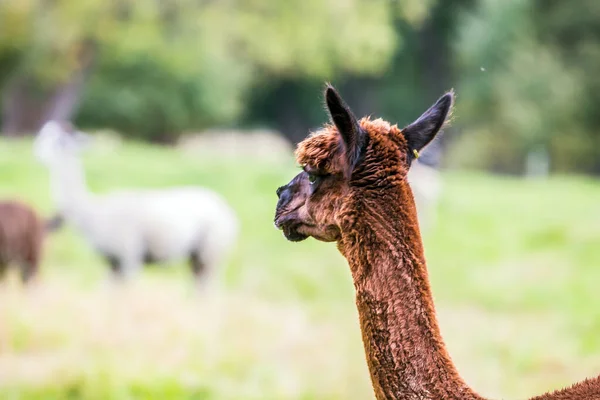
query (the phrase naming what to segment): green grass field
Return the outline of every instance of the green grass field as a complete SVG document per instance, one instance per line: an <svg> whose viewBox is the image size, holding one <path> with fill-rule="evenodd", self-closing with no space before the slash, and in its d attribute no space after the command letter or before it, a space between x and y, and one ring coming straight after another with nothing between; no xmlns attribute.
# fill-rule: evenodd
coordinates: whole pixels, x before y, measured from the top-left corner
<svg viewBox="0 0 600 400"><path fill-rule="evenodd" d="M85 156L88 185L97 193L128 187L151 188L188 184L204 185L221 192L238 212L243 226L238 249L222 275L220 295L209 300L195 293L186 264L148 269L131 285L120 289L106 284L106 265L70 227L48 238L40 284L24 291L14 276L0 287L0 399L305 399L373 399L363 354L348 267L333 245L310 240L300 244L288 243L272 225L276 188L298 172L291 157L285 161L225 160L205 155L189 156L175 150L128 143L115 149L99 146ZM600 372L600 181L574 177L558 177L545 181L530 181L450 172L446 176L436 224L424 237L436 305L448 348L461 373L475 389L492 398L521 399ZM45 216L52 210L46 170L33 160L29 141L0 143L0 197L16 197L34 204Z"/></svg>

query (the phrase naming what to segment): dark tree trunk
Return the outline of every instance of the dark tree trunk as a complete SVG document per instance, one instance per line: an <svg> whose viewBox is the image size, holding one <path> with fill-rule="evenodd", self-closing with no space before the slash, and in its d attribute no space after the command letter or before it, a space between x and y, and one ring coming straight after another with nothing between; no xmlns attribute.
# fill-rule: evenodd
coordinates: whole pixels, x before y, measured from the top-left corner
<svg viewBox="0 0 600 400"><path fill-rule="evenodd" d="M31 96L31 91L27 82L27 78L22 76L18 76L11 79L6 85L2 95L2 132L8 136L17 136L35 129L30 122L39 120L40 111L39 106L35 101L35 96Z"/></svg>
<svg viewBox="0 0 600 400"><path fill-rule="evenodd" d="M34 76L17 74L7 83L2 96L2 126L1 132L8 136L17 136L35 132L48 120L70 120L75 112L80 101L85 84L91 72L96 51L95 45L91 42L84 42L78 50L79 66L74 70L66 81L55 84L51 90L44 89Z"/></svg>
<svg viewBox="0 0 600 400"><path fill-rule="evenodd" d="M86 71L79 70L67 82L58 86L45 104L42 120L37 124L40 125L49 120L71 120L80 100L82 91L86 80Z"/></svg>

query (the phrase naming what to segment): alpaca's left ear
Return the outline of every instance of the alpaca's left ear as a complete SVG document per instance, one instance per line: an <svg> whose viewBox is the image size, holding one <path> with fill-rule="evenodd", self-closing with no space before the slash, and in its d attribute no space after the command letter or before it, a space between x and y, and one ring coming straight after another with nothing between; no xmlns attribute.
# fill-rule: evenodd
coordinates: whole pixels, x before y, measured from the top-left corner
<svg viewBox="0 0 600 400"><path fill-rule="evenodd" d="M435 104L424 113L414 122L403 129L402 132L408 144L408 149L409 161L418 157L420 151L433 140L444 124L452 108L454 97L454 93L451 91L442 96Z"/></svg>

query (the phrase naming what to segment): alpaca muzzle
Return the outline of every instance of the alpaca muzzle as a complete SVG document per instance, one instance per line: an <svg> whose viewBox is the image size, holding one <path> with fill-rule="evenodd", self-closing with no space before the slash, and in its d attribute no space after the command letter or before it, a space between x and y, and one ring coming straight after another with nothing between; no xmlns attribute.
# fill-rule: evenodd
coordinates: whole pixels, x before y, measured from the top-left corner
<svg viewBox="0 0 600 400"><path fill-rule="evenodd" d="M298 217L298 210L304 205L304 201L300 200L298 195L297 186L293 182L297 179L293 179L288 185L282 186L277 189L276 193L278 197L278 201L276 207L274 222L276 228L282 230L287 240L294 241L301 241L307 238L308 236L298 231L303 224L303 223Z"/></svg>

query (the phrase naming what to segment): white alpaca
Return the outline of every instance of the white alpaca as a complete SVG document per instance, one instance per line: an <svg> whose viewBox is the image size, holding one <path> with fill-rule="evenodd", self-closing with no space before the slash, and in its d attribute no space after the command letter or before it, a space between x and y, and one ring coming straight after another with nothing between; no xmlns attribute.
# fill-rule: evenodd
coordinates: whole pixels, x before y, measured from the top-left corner
<svg viewBox="0 0 600 400"><path fill-rule="evenodd" d="M195 276L204 282L224 260L235 244L238 233L238 221L234 212L220 196L207 189L195 187L184 187L155 190L120 191L105 195L94 195L87 189L79 154L88 135L70 130L58 122L52 121L45 124L36 137L34 144L34 154L49 169L52 194L58 210L109 263L115 277L131 276L146 262L165 262L188 257Z"/></svg>

